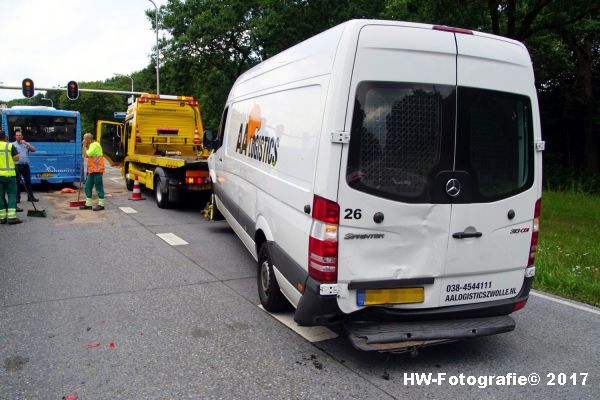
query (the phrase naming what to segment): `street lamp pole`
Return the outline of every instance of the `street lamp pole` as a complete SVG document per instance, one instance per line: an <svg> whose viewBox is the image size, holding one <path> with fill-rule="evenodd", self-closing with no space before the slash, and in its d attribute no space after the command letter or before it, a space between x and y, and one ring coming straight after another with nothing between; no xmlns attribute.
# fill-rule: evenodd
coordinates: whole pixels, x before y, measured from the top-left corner
<svg viewBox="0 0 600 400"><path fill-rule="evenodd" d="M51 107L54 107L53 102L53 100L48 98L43 97L43 98L40 99L42 100L46 100L51 102Z"/></svg>
<svg viewBox="0 0 600 400"><path fill-rule="evenodd" d="M130 79L131 81L131 90L132 94L131 98L131 102L133 105L134 94L133 96L134 88L134 81L132 77L132 76L124 74L116 73L112 74L117 77L126 77Z"/></svg>
<svg viewBox="0 0 600 400"><path fill-rule="evenodd" d="M157 6L153 0L147 0L149 1L154 5L155 9L155 20L156 42L156 88L157 94L160 94L159 74L160 72L159 51L159 47L158 24L158 16L159 10Z"/></svg>

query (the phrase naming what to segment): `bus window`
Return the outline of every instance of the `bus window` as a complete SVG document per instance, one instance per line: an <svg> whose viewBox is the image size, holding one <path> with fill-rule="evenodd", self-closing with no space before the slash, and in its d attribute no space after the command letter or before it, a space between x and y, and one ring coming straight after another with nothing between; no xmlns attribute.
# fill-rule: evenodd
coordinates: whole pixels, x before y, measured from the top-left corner
<svg viewBox="0 0 600 400"><path fill-rule="evenodd" d="M16 129L20 129L28 142L61 142L76 143L76 131L77 121L75 117L52 116L36 116L19 115L15 116L8 116L8 131L13 134Z"/></svg>

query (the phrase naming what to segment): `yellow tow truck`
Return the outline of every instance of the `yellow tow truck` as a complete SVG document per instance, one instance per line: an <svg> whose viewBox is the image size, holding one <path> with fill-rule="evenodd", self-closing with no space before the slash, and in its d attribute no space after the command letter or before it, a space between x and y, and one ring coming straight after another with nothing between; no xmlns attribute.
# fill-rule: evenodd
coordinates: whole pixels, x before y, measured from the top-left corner
<svg viewBox="0 0 600 400"><path fill-rule="evenodd" d="M212 192L207 163L210 132L206 137L197 100L189 96L174 96L151 94L142 94L127 109L124 123L109 121L97 121L96 137L102 146L105 157L112 166L120 166L128 190L132 191L136 174L140 184L154 191L157 205L161 208L166 208L182 199L185 194L191 192Z"/></svg>

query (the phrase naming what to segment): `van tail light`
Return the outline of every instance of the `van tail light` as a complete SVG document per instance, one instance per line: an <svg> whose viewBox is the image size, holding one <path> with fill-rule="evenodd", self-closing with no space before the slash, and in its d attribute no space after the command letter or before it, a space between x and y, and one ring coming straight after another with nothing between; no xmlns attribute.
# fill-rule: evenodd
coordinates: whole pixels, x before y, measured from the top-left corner
<svg viewBox="0 0 600 400"><path fill-rule="evenodd" d="M313 206L313 219L309 241L308 268L309 275L316 280L322 282L337 283L338 247L339 207L337 203L314 195Z"/></svg>
<svg viewBox="0 0 600 400"><path fill-rule="evenodd" d="M201 140L199 136L199 132L197 128L196 128L194 132L194 136L193 141L194 144L200 144L201 142Z"/></svg>
<svg viewBox="0 0 600 400"><path fill-rule="evenodd" d="M539 228L541 208L541 198L536 201L535 206L532 235L531 240L528 263L527 266L532 268L534 265L537 249L538 240L539 232Z"/></svg>

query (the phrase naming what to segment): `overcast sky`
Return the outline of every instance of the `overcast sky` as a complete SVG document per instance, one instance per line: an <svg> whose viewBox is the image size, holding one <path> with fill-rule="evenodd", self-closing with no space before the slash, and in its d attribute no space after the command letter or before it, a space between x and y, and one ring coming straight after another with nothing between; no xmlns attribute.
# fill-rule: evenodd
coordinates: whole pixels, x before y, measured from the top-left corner
<svg viewBox="0 0 600 400"><path fill-rule="evenodd" d="M156 39L155 32L144 11L155 7L147 0L0 0L0 83L19 86L24 78L32 78L36 87L65 86L69 80L84 81L102 80L112 77L114 73L126 74L142 69L148 65ZM0 89L0 101L23 97L21 91ZM168 0L154 0L158 6L166 4Z"/></svg>

